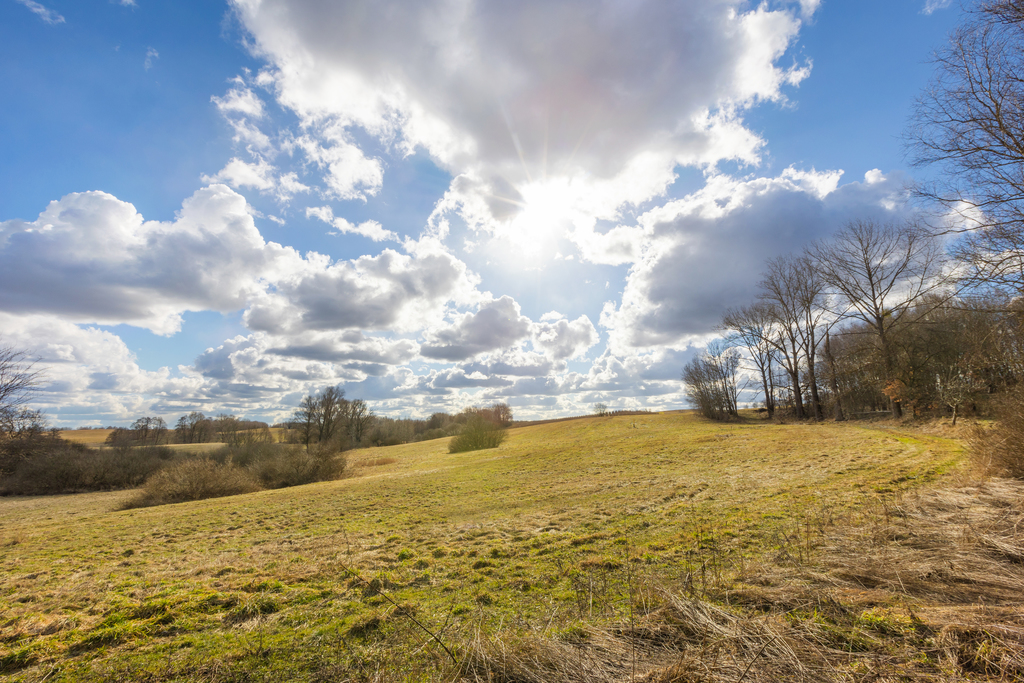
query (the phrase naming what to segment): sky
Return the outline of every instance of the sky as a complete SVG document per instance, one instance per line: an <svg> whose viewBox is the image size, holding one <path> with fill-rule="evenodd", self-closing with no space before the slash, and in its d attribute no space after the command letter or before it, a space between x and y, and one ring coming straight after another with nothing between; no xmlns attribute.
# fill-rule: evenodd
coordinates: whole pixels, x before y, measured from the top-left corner
<svg viewBox="0 0 1024 683"><path fill-rule="evenodd" d="M124 425L145 414L173 422L185 412L226 413L274 422L286 419L306 394L337 384L384 416L415 417L505 401L520 419L586 414L599 402L614 410L686 408L680 369L712 336L724 310L753 301L764 262L826 237L850 220L906 220L915 214L906 189L926 172L909 166L901 136L932 71L931 58L961 18L962 7L947 0L799 0L756 3L739 0L363 0L179 0L0 0L0 342L34 354L47 380L34 402L55 426Z"/></svg>

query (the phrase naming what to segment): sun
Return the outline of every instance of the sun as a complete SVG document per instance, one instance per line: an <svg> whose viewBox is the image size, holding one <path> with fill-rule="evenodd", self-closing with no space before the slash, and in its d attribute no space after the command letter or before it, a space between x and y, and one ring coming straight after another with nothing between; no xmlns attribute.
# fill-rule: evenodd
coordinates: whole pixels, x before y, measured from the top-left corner
<svg viewBox="0 0 1024 683"><path fill-rule="evenodd" d="M573 224L575 198L569 183L559 179L535 180L517 187L522 200L517 203L521 208L514 218L499 229L497 236L505 240L526 258L535 261L553 257L557 250L559 241L567 235Z"/></svg>

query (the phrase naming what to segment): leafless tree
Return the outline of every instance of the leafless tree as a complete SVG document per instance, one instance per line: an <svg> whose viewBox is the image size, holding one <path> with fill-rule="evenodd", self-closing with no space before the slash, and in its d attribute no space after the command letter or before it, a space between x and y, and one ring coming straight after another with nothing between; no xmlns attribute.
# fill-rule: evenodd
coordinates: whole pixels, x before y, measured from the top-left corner
<svg viewBox="0 0 1024 683"><path fill-rule="evenodd" d="M375 416L366 403L361 399L356 399L350 402L349 413L350 431L353 443L357 445L361 443L367 435L369 429L375 418Z"/></svg>
<svg viewBox="0 0 1024 683"><path fill-rule="evenodd" d="M942 173L936 182L916 188L919 196L933 201L961 219L950 229L967 231L954 248L955 255L967 266L966 276L974 285L997 286L1020 292L1024 287L1024 0L994 0L968 12L966 21L952 33L949 45L935 54L936 72L929 89L917 101L913 123L907 134L908 150L915 165L937 167Z"/></svg>
<svg viewBox="0 0 1024 683"><path fill-rule="evenodd" d="M208 442L212 437L213 426L211 421L201 412L193 411L188 414L181 416L176 423L175 431L178 442L187 444Z"/></svg>
<svg viewBox="0 0 1024 683"><path fill-rule="evenodd" d="M769 260L765 275L760 284L760 300L769 306L769 310L775 317L775 334L769 338L780 354L782 361L790 376L798 417L805 417L801 386L801 371L806 368L812 415L816 420L821 418L820 400L815 369L816 356L820 327L826 315L824 284L810 258L803 256L788 256Z"/></svg>
<svg viewBox="0 0 1024 683"><path fill-rule="evenodd" d="M293 418L293 422L300 432L301 440L305 444L337 442L338 447L344 447L343 438L348 435L351 404L344 397L344 390L339 387L327 387L315 394L307 395L302 401Z"/></svg>
<svg viewBox="0 0 1024 683"><path fill-rule="evenodd" d="M709 344L704 353L700 355L684 366L681 379L685 382L685 393L690 403L704 416L711 419L721 420L738 415L738 388L736 374L739 364L739 352L720 341L716 341Z"/></svg>
<svg viewBox="0 0 1024 683"><path fill-rule="evenodd" d="M895 380L896 358L892 340L895 329L912 321L906 313L914 306L942 289L945 283L942 276L943 256L934 237L927 232L911 224L900 225L865 221L854 221L847 224L831 239L813 244L807 251L821 279L834 293L843 309L844 317L865 323L875 336L886 384ZM891 399L890 408L895 418L903 415L899 400Z"/></svg>
<svg viewBox="0 0 1024 683"><path fill-rule="evenodd" d="M41 371L36 368L36 361L26 352L7 345L0 345L0 433L10 433L17 430L17 426L23 422L28 414L38 416L35 412L28 409L27 405L41 381Z"/></svg>
<svg viewBox="0 0 1024 683"><path fill-rule="evenodd" d="M165 421L159 417L143 417L137 419L131 426L133 441L138 445L156 445L167 442L167 429Z"/></svg>
<svg viewBox="0 0 1024 683"><path fill-rule="evenodd" d="M775 392L773 370L773 361L776 353L775 346L771 340L772 330L776 317L771 307L763 303L756 303L752 305L730 310L723 317L721 329L729 334L730 341L744 348L750 361L761 380L765 406L769 419L775 416Z"/></svg>

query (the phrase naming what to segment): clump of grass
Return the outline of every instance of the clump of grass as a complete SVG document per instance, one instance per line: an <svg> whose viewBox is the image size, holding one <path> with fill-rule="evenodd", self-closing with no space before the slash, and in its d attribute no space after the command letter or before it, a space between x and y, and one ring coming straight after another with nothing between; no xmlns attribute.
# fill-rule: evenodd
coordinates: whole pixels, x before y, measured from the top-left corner
<svg viewBox="0 0 1024 683"><path fill-rule="evenodd" d="M1024 390L1018 390L1004 397L997 409L999 418L995 425L990 428L975 427L968 440L974 462L984 474L1024 479Z"/></svg>
<svg viewBox="0 0 1024 683"><path fill-rule="evenodd" d="M159 471L147 481L139 495L130 499L123 504L123 509L127 509L174 503L186 502L254 492L262 488L258 482L245 470L230 463L220 464L208 459L196 459L181 462Z"/></svg>

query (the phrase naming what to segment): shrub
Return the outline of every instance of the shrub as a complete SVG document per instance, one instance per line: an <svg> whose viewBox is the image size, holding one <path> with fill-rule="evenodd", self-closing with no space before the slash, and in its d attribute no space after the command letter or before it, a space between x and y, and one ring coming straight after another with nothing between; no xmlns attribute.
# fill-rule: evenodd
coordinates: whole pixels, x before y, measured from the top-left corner
<svg viewBox="0 0 1024 683"><path fill-rule="evenodd" d="M978 429L968 438L973 460L989 474L1024 479L1024 390L1018 389L1003 398L997 408L998 422L990 429Z"/></svg>
<svg viewBox="0 0 1024 683"><path fill-rule="evenodd" d="M230 463L221 464L206 458L186 460L176 463L161 470L148 479L140 494L124 504L124 509L206 499L253 492L262 488L248 471Z"/></svg>
<svg viewBox="0 0 1024 683"><path fill-rule="evenodd" d="M7 495L41 495L102 490L112 490L137 487L167 462L175 457L174 450L164 447L151 447L139 448L123 447L99 450L90 449L83 445L55 438L46 438L32 454L19 462L12 473L0 486L0 493Z"/></svg>
<svg viewBox="0 0 1024 683"><path fill-rule="evenodd" d="M465 452L484 449L495 448L505 441L507 433L506 429L490 421L479 415L472 415L457 436L453 437L449 444L449 453Z"/></svg>
<svg viewBox="0 0 1024 683"><path fill-rule="evenodd" d="M281 488L337 479L343 475L348 461L343 454L324 445L312 444L307 448L297 445L278 444L248 465L248 468L266 488Z"/></svg>

